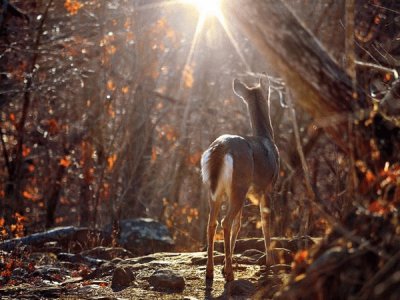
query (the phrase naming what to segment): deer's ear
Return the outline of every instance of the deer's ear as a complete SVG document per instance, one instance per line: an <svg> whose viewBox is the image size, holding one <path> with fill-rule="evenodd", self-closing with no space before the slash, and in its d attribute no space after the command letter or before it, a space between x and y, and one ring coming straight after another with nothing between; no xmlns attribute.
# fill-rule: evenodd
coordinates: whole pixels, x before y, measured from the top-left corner
<svg viewBox="0 0 400 300"><path fill-rule="evenodd" d="M238 79L234 79L233 84L233 90L235 94L243 99L247 98L247 97L249 93L249 88L242 82Z"/></svg>

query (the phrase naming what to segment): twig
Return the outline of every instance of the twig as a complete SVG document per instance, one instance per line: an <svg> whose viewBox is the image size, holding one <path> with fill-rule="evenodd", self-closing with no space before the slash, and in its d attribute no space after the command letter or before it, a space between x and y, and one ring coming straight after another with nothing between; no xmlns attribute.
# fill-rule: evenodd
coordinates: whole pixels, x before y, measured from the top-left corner
<svg viewBox="0 0 400 300"><path fill-rule="evenodd" d="M292 101L291 96L289 91L287 91L287 96L289 108L289 110L291 114L291 119L295 136L296 146L301 163L304 175L306 186L307 191L313 202L314 202L315 198L315 194L312 187L310 178L309 174L309 170L305 157L301 143L300 137L299 130L296 118L296 114Z"/></svg>
<svg viewBox="0 0 400 300"><path fill-rule="evenodd" d="M379 105L383 105L386 102L393 99L399 99L400 89L400 81L398 78L397 80L393 82L391 87L384 97L379 103Z"/></svg>
<svg viewBox="0 0 400 300"><path fill-rule="evenodd" d="M398 79L399 77L397 70L395 69L388 68L383 66L367 62L364 62L356 60L355 62L357 66L359 66L363 67L376 69L383 72L388 72L392 73L395 79Z"/></svg>
<svg viewBox="0 0 400 300"><path fill-rule="evenodd" d="M354 36L355 24L354 26L355 18L355 0L346 0L345 3L345 34L346 38L345 39L346 63L346 68L349 75L352 81L353 87L353 92L355 92L357 84L356 67L356 60L355 47Z"/></svg>
<svg viewBox="0 0 400 300"><path fill-rule="evenodd" d="M9 156L4 139L3 134L4 136L2 128L0 128L0 138L3 150L3 154L7 170L9 178L13 177L12 176L12 169L10 161Z"/></svg>

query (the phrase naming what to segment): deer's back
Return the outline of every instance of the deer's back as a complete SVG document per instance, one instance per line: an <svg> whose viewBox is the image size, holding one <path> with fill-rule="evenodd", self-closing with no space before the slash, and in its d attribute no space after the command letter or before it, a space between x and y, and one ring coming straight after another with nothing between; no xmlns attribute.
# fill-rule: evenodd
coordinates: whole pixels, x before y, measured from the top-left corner
<svg viewBox="0 0 400 300"><path fill-rule="evenodd" d="M271 139L263 137L249 136L245 137L250 146L252 150L252 154L254 163L253 178L253 185L258 189L264 189L267 185L269 189L274 185L278 177L279 173L279 154L278 149L275 144Z"/></svg>
<svg viewBox="0 0 400 300"><path fill-rule="evenodd" d="M232 173L229 177L237 184L247 189L252 186L258 190L265 190L270 188L275 182L278 176L279 170L279 156L278 151L274 143L270 139L251 136L223 135L214 141L203 155L201 163L203 178L204 181L209 183L213 194L217 189L218 181L221 175L225 173L227 160L232 162Z"/></svg>

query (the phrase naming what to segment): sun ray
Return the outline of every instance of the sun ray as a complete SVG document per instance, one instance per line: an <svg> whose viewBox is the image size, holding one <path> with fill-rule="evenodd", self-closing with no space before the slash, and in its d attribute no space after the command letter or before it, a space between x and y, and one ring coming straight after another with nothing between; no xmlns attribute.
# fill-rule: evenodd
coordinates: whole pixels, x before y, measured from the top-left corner
<svg viewBox="0 0 400 300"><path fill-rule="evenodd" d="M180 91L183 87L184 83L184 72L191 64L191 63L196 46L201 32L205 21L205 15L200 15L197 23L194 35L192 41L191 45L183 70L180 82Z"/></svg>
<svg viewBox="0 0 400 300"><path fill-rule="evenodd" d="M152 9L159 8L164 8L169 6L182 4L182 0L173 0L169 1L165 1L157 3L145 4L140 5L135 8L136 11L140 11Z"/></svg>
<svg viewBox="0 0 400 300"><path fill-rule="evenodd" d="M246 60L238 44L234 38L232 33L229 28L221 11L216 16L219 22L227 35L227 36L241 60L245 66L246 67L246 71L250 71L251 70L249 65Z"/></svg>
<svg viewBox="0 0 400 300"><path fill-rule="evenodd" d="M201 15L208 16L213 16L217 15L220 11L221 0L183 0L186 2L195 6Z"/></svg>

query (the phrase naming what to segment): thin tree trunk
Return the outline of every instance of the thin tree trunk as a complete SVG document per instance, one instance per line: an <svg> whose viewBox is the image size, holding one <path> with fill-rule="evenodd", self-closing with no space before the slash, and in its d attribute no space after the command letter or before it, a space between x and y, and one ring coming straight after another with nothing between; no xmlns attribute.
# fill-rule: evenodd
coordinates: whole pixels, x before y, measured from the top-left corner
<svg viewBox="0 0 400 300"><path fill-rule="evenodd" d="M46 214L46 228L51 228L55 223L55 213L59 200L62 188L62 180L64 176L66 169L66 167L60 164L59 165L57 170L55 182L50 193L49 194L47 201Z"/></svg>
<svg viewBox="0 0 400 300"><path fill-rule="evenodd" d="M346 68L349 75L352 81L353 85L353 89L355 90L356 84L356 58L355 51L354 30L354 26L355 19L354 15L355 7L355 0L346 0L345 13L345 34L346 36L345 41L346 63Z"/></svg>

